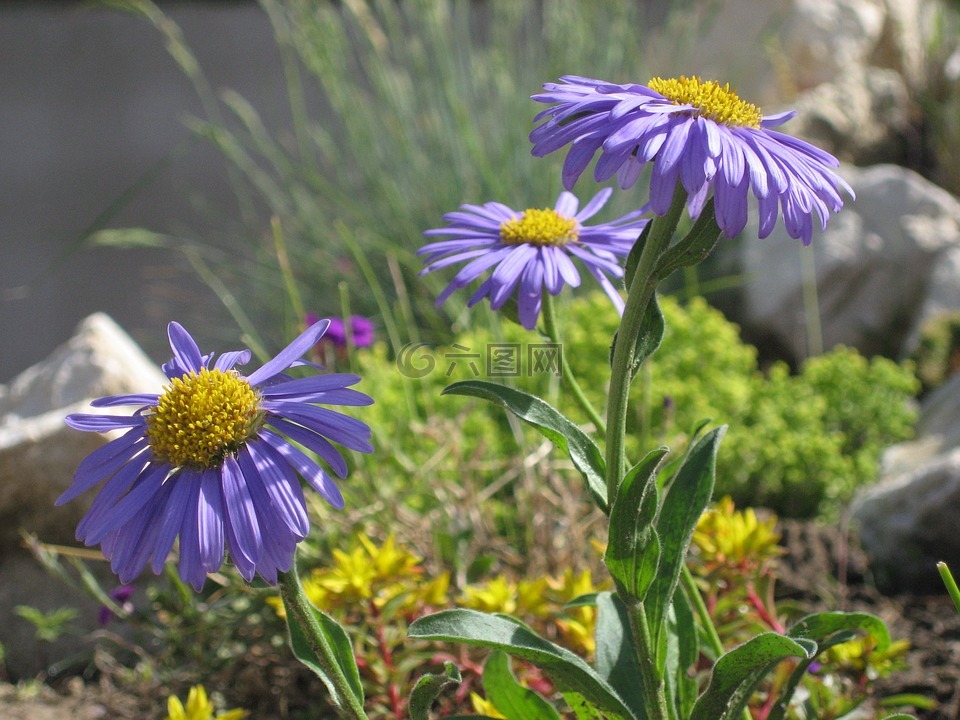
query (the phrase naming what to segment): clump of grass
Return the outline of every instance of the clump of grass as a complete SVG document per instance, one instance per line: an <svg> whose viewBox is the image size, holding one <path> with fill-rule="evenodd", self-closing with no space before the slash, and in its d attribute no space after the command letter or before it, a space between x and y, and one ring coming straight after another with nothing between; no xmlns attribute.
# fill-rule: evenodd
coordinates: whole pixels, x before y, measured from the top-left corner
<svg viewBox="0 0 960 720"><path fill-rule="evenodd" d="M538 108L528 99L543 83L568 73L627 79L646 78L644 51L644 10L636 3L594 3L587 0L561 0L545 3L493 0L477 3L424 0L346 0L341 3L263 0L282 58L289 108L264 112L233 90L214 93L178 27L148 0L118 0L109 4L143 15L163 35L169 51L203 100L204 116L189 121L195 132L216 146L227 162L241 212L239 225L194 243L216 267L221 296L242 292L247 327L271 328L263 344L276 344L298 321L284 301L284 281L276 271L275 231L280 228L305 307L321 314L340 310L334 290L340 281L348 284L353 312L383 317L393 344L410 340L408 323L394 323L396 275L384 260L390 258L401 275L411 275L421 267L413 252L422 244L421 232L439 224L441 215L466 202L504 201L516 206L539 207L552 203L558 193L560 158L533 159L526 140ZM413 284L409 303L428 334L445 335L451 319L468 324L462 305L448 302L450 317L438 315L431 306L442 279L430 277ZM624 192L605 211L622 214L640 201ZM288 114L292 121L290 132L275 132L276 114Z"/></svg>

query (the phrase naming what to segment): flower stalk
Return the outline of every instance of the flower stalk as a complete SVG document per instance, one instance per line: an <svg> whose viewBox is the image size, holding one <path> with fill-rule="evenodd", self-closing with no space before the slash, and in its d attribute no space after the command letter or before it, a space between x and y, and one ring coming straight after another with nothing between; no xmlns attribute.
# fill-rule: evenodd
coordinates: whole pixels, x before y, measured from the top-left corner
<svg viewBox="0 0 960 720"><path fill-rule="evenodd" d="M561 377L562 381L572 394L577 402L594 425L598 433L606 433L606 424L600 415L586 396L578 383L572 370L567 363L561 367ZM545 333L549 340L557 345L561 344L560 334L556 320L555 304L552 296L549 292L543 291L542 312Z"/></svg>
<svg viewBox="0 0 960 720"><path fill-rule="evenodd" d="M606 477L608 502L612 503L618 486L626 472L625 441L629 389L633 376L632 368L634 363L637 339L642 329L644 314L655 291L658 279L656 271L658 262L670 243L687 199L687 194L679 182L675 189L672 204L664 216L655 218L628 289L628 294L613 353L610 388L608 398L606 440Z"/></svg>
<svg viewBox="0 0 960 720"><path fill-rule="evenodd" d="M315 610L304 592L294 560L289 571L278 573L278 588L287 610L303 632L313 652L334 692L334 701L339 710L341 717L357 720L368 720L361 701L353 692L326 634L320 626Z"/></svg>

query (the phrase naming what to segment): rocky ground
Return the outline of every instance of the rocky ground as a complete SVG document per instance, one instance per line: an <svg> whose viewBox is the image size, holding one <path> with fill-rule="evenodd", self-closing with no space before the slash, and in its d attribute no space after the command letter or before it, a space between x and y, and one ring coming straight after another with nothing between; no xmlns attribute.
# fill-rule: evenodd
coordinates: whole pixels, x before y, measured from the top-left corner
<svg viewBox="0 0 960 720"><path fill-rule="evenodd" d="M922 720L954 720L960 716L960 617L946 593L935 590L929 594L903 594L888 596L880 593L871 583L867 559L848 535L836 528L786 521L781 525L782 541L787 549L778 576L778 597L793 599L816 610L866 611L881 617L887 624L894 639L910 639L911 649L907 656L908 667L878 682L875 689L879 698L909 692L934 699L937 705L934 709L915 713Z"/></svg>
<svg viewBox="0 0 960 720"><path fill-rule="evenodd" d="M781 526L787 553L782 560L778 583L778 597L795 601L813 610L834 609L871 612L883 618L895 639L909 638L913 646L907 657L908 667L877 683L878 697L910 692L934 699L936 708L915 713L920 720L953 720L960 716L960 618L945 593L884 596L871 585L866 557L837 527L825 527L786 521ZM164 717L164 696L155 688L138 693L119 690L106 682L85 684L77 677L59 684L56 688L38 683L16 686L0 683L0 719L5 720L87 720L151 720ZM223 687L237 683L252 687L259 684L249 675L244 678L231 677ZM257 673L262 685L271 671L261 667ZM269 714L269 720L293 716L275 712ZM273 677L283 685L294 679ZM263 693L270 694L270 688L263 686ZM254 712L256 718L268 718Z"/></svg>

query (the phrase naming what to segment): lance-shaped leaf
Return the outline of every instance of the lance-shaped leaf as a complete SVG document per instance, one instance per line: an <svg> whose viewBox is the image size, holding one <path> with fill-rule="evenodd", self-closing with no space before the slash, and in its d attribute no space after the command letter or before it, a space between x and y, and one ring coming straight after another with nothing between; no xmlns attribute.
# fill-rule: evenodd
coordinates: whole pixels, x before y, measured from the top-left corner
<svg viewBox="0 0 960 720"><path fill-rule="evenodd" d="M889 647L891 640L886 624L878 617L867 613L851 612L823 612L805 616L790 628L787 634L790 638L814 640L817 644L819 652L849 639L851 634L871 634L877 640L877 650L882 652Z"/></svg>
<svg viewBox="0 0 960 720"><path fill-rule="evenodd" d="M620 716L613 715L604 711L591 703L578 693L570 691L562 693L563 698L574 714L575 720L618 720Z"/></svg>
<svg viewBox="0 0 960 720"><path fill-rule="evenodd" d="M637 718L646 718L643 680L637 665L627 610L620 598L608 591L597 594L597 617L595 635L596 644L595 663L598 674L615 689Z"/></svg>
<svg viewBox="0 0 960 720"><path fill-rule="evenodd" d="M447 394L477 397L506 408L520 419L531 425L563 451L567 453L574 465L584 477L592 497L600 509L607 513L605 463L599 449L583 431L545 401L522 391L483 381L461 381L446 387L441 394Z"/></svg>
<svg viewBox="0 0 960 720"><path fill-rule="evenodd" d="M495 616L467 609L445 610L419 619L408 628L408 636L416 639L458 642L502 651L527 661L543 670L561 691L570 691L582 695L587 701L609 713L627 718L634 716L614 689L577 655L540 637L527 628L503 616Z"/></svg>
<svg viewBox="0 0 960 720"><path fill-rule="evenodd" d="M418 679L410 695L408 706L411 720L429 720L429 710L441 693L447 686L459 683L463 680L459 670L452 662L446 661L443 673L437 674L425 674Z"/></svg>
<svg viewBox="0 0 960 720"><path fill-rule="evenodd" d="M847 641L857 635L870 634L875 638L879 652L885 650L890 646L890 635L885 623L878 617L865 613L825 612L806 616L793 625L787 633L788 637L813 641L817 644L816 654L807 660L799 662L783 685L776 703L771 709L768 720L781 720L785 717L792 695L802 680L815 657L829 648Z"/></svg>
<svg viewBox="0 0 960 720"><path fill-rule="evenodd" d="M805 660L815 656L817 643L807 640L795 640L774 632L768 632L757 636L721 656L713 668L709 685L704 693L696 703L690 716L690 720L731 720L739 716L757 685L781 660L791 657L798 657Z"/></svg>
<svg viewBox="0 0 960 720"><path fill-rule="evenodd" d="M699 655L699 644L698 631L693 611L682 587L678 587L674 595L672 610L668 615L667 651L666 656L666 672L665 676L668 692L668 703L673 703L680 718L689 717L698 694L697 680L687 671L697 662Z"/></svg>
<svg viewBox="0 0 960 720"><path fill-rule="evenodd" d="M518 682L511 669L509 656L505 652L496 651L488 657L484 666L482 682L487 699L509 720L561 720L561 716L548 701L532 690L523 686Z"/></svg>
<svg viewBox="0 0 960 720"><path fill-rule="evenodd" d="M689 453L685 462L678 471L663 501L657 523L657 533L660 539L661 549L659 569L647 593L645 604L649 625L654 638L659 638L664 626L667 608L672 599L696 524L711 499L714 483L717 450L727 427L723 426L711 430L698 441Z"/></svg>
<svg viewBox="0 0 960 720"><path fill-rule="evenodd" d="M628 472L619 486L610 512L609 539L604 560L626 603L635 604L643 600L656 575L660 556L660 543L654 525L657 516L659 499L656 478L657 471L668 450L664 446L647 454L642 461Z"/></svg>
<svg viewBox="0 0 960 720"><path fill-rule="evenodd" d="M331 617L318 609L311 606L310 610L316 618L320 629L333 651L334 658L347 681L350 691L362 706L365 698L352 645L344 629ZM299 623L295 618L294 610L286 600L286 595L282 594L284 603L291 644L295 656L305 665L318 675L327 687L332 699L339 707L344 701L312 647Z"/></svg>
<svg viewBox="0 0 960 720"><path fill-rule="evenodd" d="M631 367L631 379L635 376L644 360L652 354L659 346L662 339L665 327L664 319L654 293L645 311L641 331L636 342ZM625 288L630 291L642 253L654 224L650 222L645 225L640 235L633 245L625 263L624 276ZM609 357L612 365L613 355L617 340L617 333L611 345Z"/></svg>
<svg viewBox="0 0 960 720"><path fill-rule="evenodd" d="M661 343L665 330L665 320L661 310L655 292L645 309L640 331L637 337L630 366L631 380L635 377L643 362L654 353ZM615 333L609 356L611 365L619 333Z"/></svg>
<svg viewBox="0 0 960 720"><path fill-rule="evenodd" d="M710 198L690 232L683 238L672 246L660 257L655 270L657 278L662 280L671 274L677 269L698 264L704 260L716 246L721 236L722 232L716 221L714 209L714 198Z"/></svg>

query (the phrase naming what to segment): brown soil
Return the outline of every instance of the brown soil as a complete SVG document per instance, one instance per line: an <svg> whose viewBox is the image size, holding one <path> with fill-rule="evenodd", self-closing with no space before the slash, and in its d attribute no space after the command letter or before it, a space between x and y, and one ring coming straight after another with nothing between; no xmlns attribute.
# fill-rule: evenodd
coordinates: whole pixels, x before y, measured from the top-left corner
<svg viewBox="0 0 960 720"><path fill-rule="evenodd" d="M903 693L917 694L937 701L936 709L914 712L922 720L954 720L960 716L960 617L945 591L935 594L885 596L874 587L870 578L868 559L848 534L836 528L789 521L781 524L782 543L787 549L778 574L778 598L794 600L813 610L837 610L870 612L885 620L893 639L908 639L912 645L907 657L908 668L876 682L876 695L881 698Z"/></svg>

